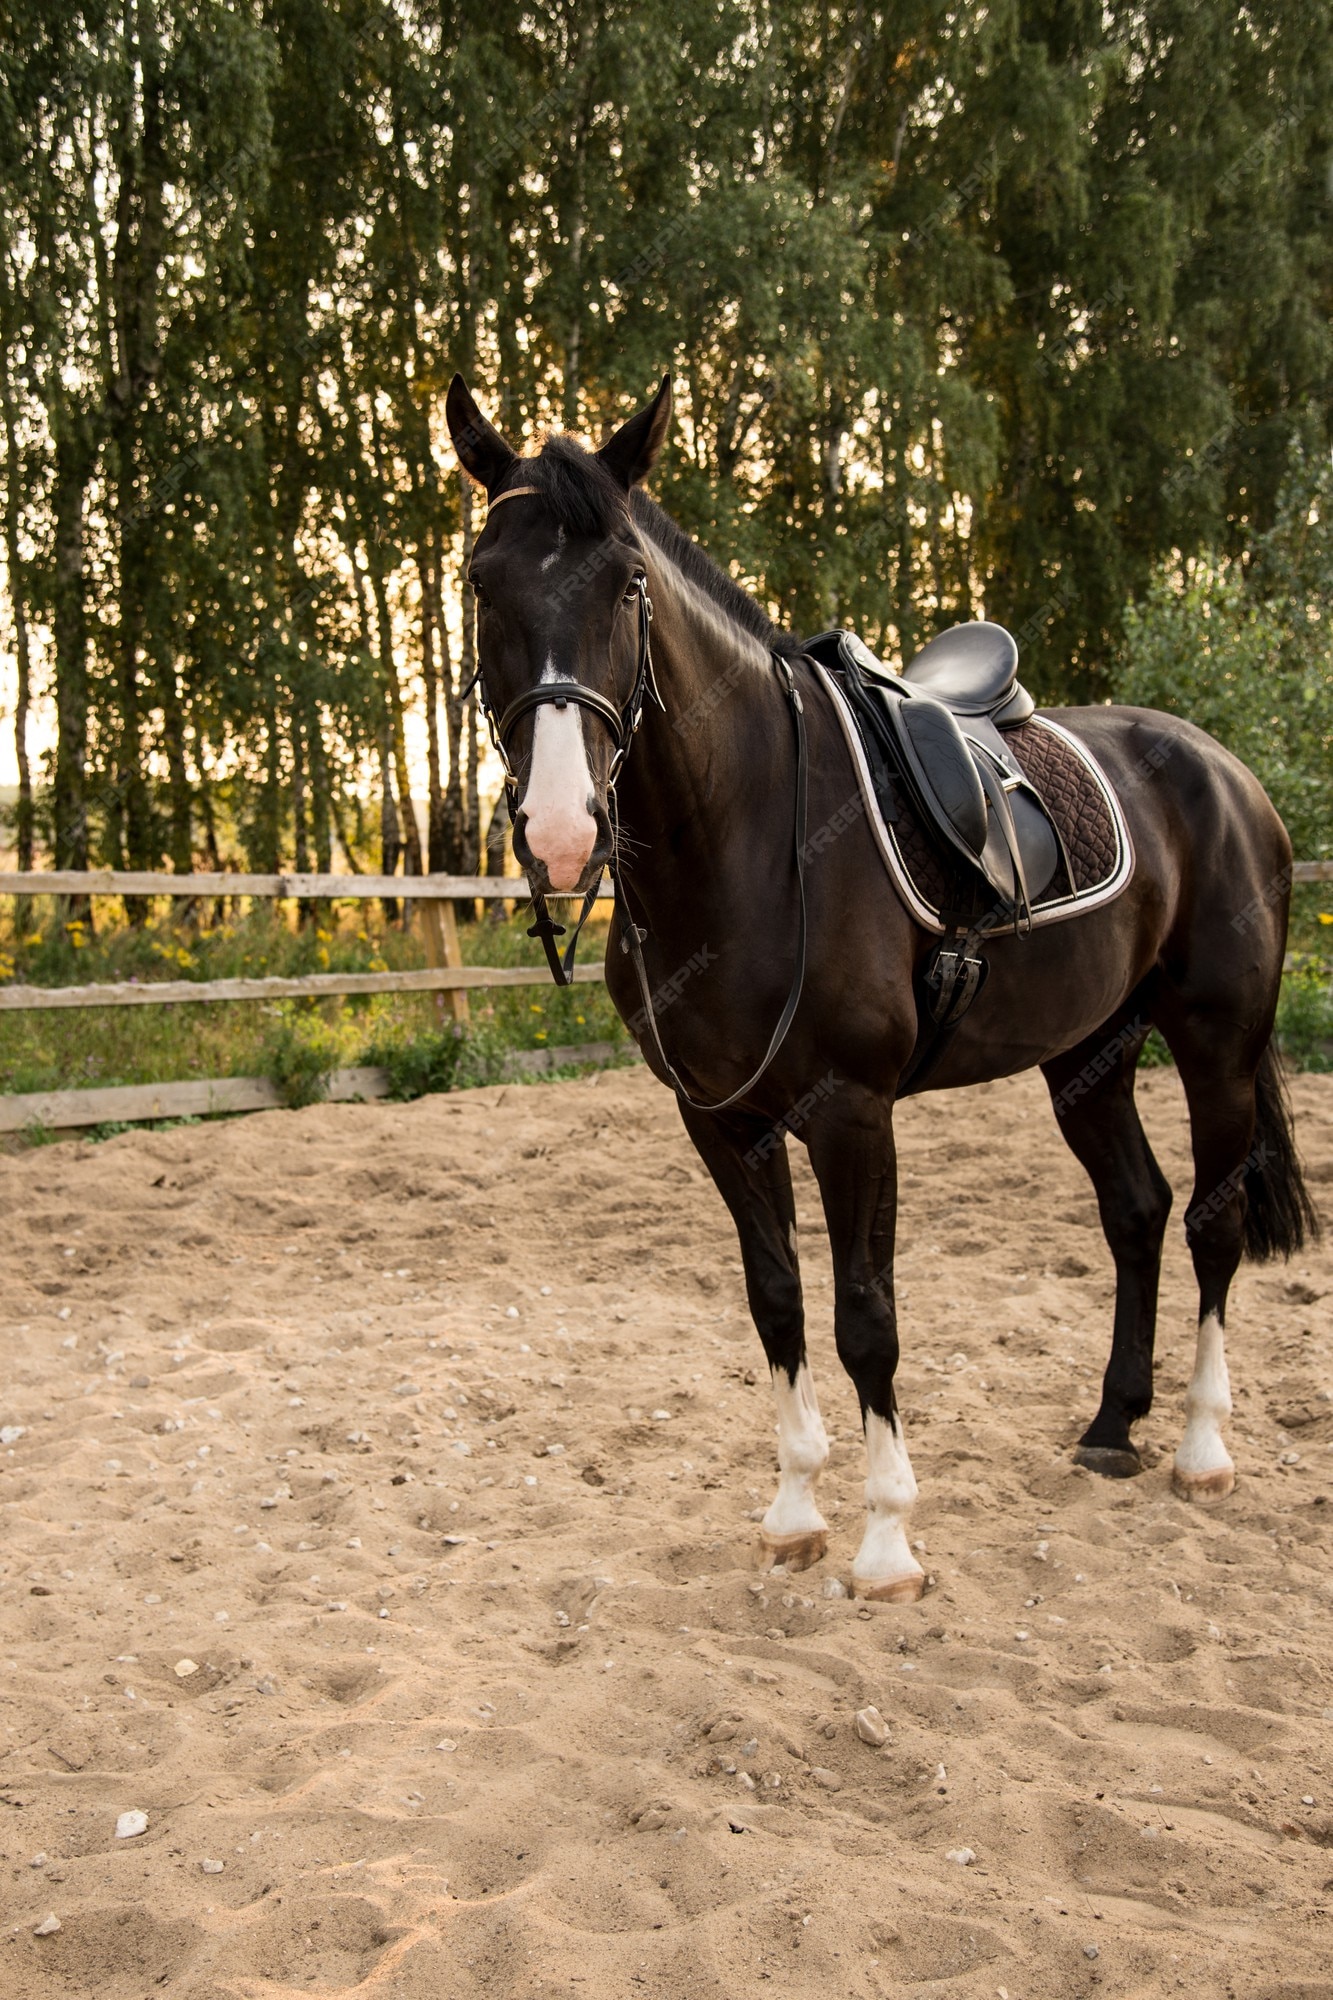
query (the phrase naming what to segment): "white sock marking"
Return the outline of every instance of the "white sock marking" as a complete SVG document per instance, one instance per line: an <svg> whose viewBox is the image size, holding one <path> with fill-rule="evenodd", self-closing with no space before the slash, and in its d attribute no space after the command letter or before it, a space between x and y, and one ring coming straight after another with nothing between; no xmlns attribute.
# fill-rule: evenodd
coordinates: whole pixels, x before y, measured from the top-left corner
<svg viewBox="0 0 1333 2000"><path fill-rule="evenodd" d="M871 1412L866 1417L865 1429L868 1465L866 1486L867 1520L863 1542L851 1568L854 1582L867 1585L923 1573L908 1544L906 1527L918 1490L898 1417L890 1421Z"/></svg>
<svg viewBox="0 0 1333 2000"><path fill-rule="evenodd" d="M1220 1318L1215 1312L1205 1315L1198 1328L1194 1371L1185 1396L1186 1428L1174 1462L1176 1470L1187 1479L1234 1469L1222 1436L1222 1425L1230 1417L1232 1406L1224 1347L1224 1329Z"/></svg>
<svg viewBox="0 0 1333 2000"><path fill-rule="evenodd" d="M560 710L549 702L536 709L531 767L522 805L527 842L533 856L545 864L552 890L574 890L586 867L598 834L590 808L593 788L584 735L582 710L572 703ZM549 655L541 677L544 684L562 678Z"/></svg>
<svg viewBox="0 0 1333 2000"><path fill-rule="evenodd" d="M803 1361L793 1386L782 1368L771 1371L777 1410L779 1481L777 1493L762 1522L763 1532L771 1538L826 1532L828 1527L815 1502L814 1487L829 1457L829 1446L809 1368Z"/></svg>

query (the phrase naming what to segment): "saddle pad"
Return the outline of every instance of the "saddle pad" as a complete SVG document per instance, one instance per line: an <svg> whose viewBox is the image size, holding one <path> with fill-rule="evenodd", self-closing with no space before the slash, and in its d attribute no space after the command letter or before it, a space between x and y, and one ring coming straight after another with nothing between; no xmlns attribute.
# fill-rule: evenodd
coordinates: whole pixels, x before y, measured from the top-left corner
<svg viewBox="0 0 1333 2000"><path fill-rule="evenodd" d="M1050 884L1033 906L1033 926L1065 920L1108 901L1121 892L1133 874L1133 844L1117 798L1091 751L1058 723L1040 714L1002 732L1005 744L1040 795L1063 839L1073 880L1061 861ZM940 912L954 880L936 842L899 790L898 818L887 823L875 794L865 753L851 709L831 675L816 661L815 669L831 698L850 749L870 827L895 885L911 913L923 927L941 933L946 929Z"/></svg>

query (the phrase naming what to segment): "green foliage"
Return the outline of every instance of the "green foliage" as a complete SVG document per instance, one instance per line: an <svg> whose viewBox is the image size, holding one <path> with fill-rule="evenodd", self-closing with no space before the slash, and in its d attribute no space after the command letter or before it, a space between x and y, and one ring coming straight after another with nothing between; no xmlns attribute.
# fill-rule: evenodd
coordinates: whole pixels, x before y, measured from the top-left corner
<svg viewBox="0 0 1333 2000"><path fill-rule="evenodd" d="M1333 987L1328 966L1317 962L1301 961L1284 978L1276 1026L1276 1038L1286 1060L1293 1069L1326 1073L1333 1072Z"/></svg>
<svg viewBox="0 0 1333 2000"><path fill-rule="evenodd" d="M1333 12L1310 5L1239 13L1221 0L1080 7L918 5L909 11L795 0L607 0L600 7L452 9L305 0L280 8L144 0L127 12L12 0L0 49L0 428L4 450L3 535L21 743L30 700L52 697L60 740L34 809L57 864L188 865L231 849L259 868L317 866L382 827L380 859L391 870L415 830L404 812L405 706L423 699L432 746L430 855L438 865L474 866L481 820L469 600L460 588L472 527L439 416L443 389L460 366L518 440L555 420L598 436L671 367L680 411L657 489L682 520L794 627L853 623L884 650L912 651L936 628L983 608L1021 633L1028 679L1045 697L1104 694L1125 607L1172 552L1236 560L1272 522L1301 410L1326 431L1333 387L1327 175Z"/></svg>
<svg viewBox="0 0 1333 2000"><path fill-rule="evenodd" d="M316 926L301 926L266 906L211 929L177 919L135 926L110 920L118 905L96 899L96 927L74 948L42 898L40 926L28 936L0 933L0 975L36 984L97 983L136 977L142 980L272 976L422 966L424 954L419 933L386 922L377 905L354 904L339 918L337 905L321 905ZM19 1092L267 1073L266 1045L275 1016L250 1002L197 1004L0 1013L0 1091ZM472 1025L458 1058L458 1083L498 1079L511 1051L594 1042L628 1043L603 985L590 983L560 992L548 985L539 946L525 935L530 916L460 925L464 959L470 963L538 966L543 976L535 985L471 994ZM372 1051L396 1040L405 1044L436 1034L442 1026L434 994L347 996L325 1024L337 1040L335 1068L379 1060ZM597 918L588 928L580 962L593 964L605 948L606 920Z"/></svg>
<svg viewBox="0 0 1333 2000"><path fill-rule="evenodd" d="M1126 612L1124 663L1116 679L1116 699L1183 715L1219 738L1261 778L1286 824L1298 856L1309 859L1333 856L1333 470L1324 458L1311 463L1298 451L1271 529L1259 538L1248 565L1217 556L1159 570L1144 598Z"/></svg>
<svg viewBox="0 0 1333 2000"><path fill-rule="evenodd" d="M278 1016L264 1041L262 1071L274 1084L286 1108L298 1109L327 1099L329 1074L339 1064L339 1039L326 1022L306 1003L296 1002L276 1008Z"/></svg>
<svg viewBox="0 0 1333 2000"><path fill-rule="evenodd" d="M465 1032L461 1025L409 1033L398 1026L374 1036L366 1046L364 1061L383 1068L388 1074L390 1099L406 1102L431 1093L447 1091L454 1086L465 1044Z"/></svg>

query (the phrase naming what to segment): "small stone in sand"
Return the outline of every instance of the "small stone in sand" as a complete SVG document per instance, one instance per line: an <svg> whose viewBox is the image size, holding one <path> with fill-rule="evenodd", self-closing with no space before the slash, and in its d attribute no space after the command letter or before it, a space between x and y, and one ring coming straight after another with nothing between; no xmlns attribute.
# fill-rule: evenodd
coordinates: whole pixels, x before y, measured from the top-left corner
<svg viewBox="0 0 1333 2000"><path fill-rule="evenodd" d="M198 1664L189 1658L183 1658L175 1664L174 1671L177 1677L183 1679L192 1675L198 1671Z"/></svg>
<svg viewBox="0 0 1333 2000"><path fill-rule="evenodd" d="M58 1932L61 1928L60 1920L53 1914L48 1914L39 1924L34 1927L34 1935L40 1937L48 1936Z"/></svg>
<svg viewBox="0 0 1333 2000"><path fill-rule="evenodd" d="M886 1743L889 1734L888 1727L878 1709L871 1704L855 1714L855 1728L860 1741L878 1749Z"/></svg>
<svg viewBox="0 0 1333 2000"><path fill-rule="evenodd" d="M839 1791L842 1787L842 1780L836 1773L823 1767L811 1767L810 1774L815 1783L824 1789L831 1791Z"/></svg>
<svg viewBox="0 0 1333 2000"><path fill-rule="evenodd" d="M824 1598L830 1600L846 1599L848 1595L846 1586L839 1578L829 1577L824 1580L821 1593Z"/></svg>
<svg viewBox="0 0 1333 2000"><path fill-rule="evenodd" d="M436 1746L437 1750L444 1752L452 1752L456 1750L457 1744L453 1739L445 1738L438 1742Z"/></svg>
<svg viewBox="0 0 1333 2000"><path fill-rule="evenodd" d="M121 1813L116 1820L115 1834L118 1839L137 1837L145 1833L148 1827L147 1815L140 1809L131 1809Z"/></svg>
<svg viewBox="0 0 1333 2000"><path fill-rule="evenodd" d="M1099 1956L1099 1947L1095 1944L1088 1944L1083 1947L1084 1956L1090 1960L1096 1960Z"/></svg>
<svg viewBox="0 0 1333 2000"><path fill-rule="evenodd" d="M41 1851L32 1858L30 1866L34 1868L40 1868L46 1865L47 1857L45 1851Z"/></svg>
<svg viewBox="0 0 1333 2000"><path fill-rule="evenodd" d="M947 1851L945 1858L961 1866L967 1866L972 1864L976 1858L975 1852L968 1846Z"/></svg>
<svg viewBox="0 0 1333 2000"><path fill-rule="evenodd" d="M200 1864L202 1872L206 1874L216 1874L222 1872L225 1864L220 1860L209 1858L203 1858Z"/></svg>

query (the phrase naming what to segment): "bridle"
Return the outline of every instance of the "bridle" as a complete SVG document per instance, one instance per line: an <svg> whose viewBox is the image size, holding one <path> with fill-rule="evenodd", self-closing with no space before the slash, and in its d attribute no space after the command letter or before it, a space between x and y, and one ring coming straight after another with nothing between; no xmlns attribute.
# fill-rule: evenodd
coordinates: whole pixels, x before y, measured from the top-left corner
<svg viewBox="0 0 1333 2000"><path fill-rule="evenodd" d="M643 1015L669 1082L685 1102L697 1110L719 1112L735 1104L761 1080L785 1039L803 992L807 950L805 859L808 794L808 760L804 710L788 658L773 654L792 712L796 735L797 765L794 855L799 902L799 933L796 971L782 1012L759 1068L735 1092L713 1104L694 1098L684 1086L663 1047L641 947L649 932L633 920L620 871L617 782L637 733L649 693L664 716L667 712L655 679L651 650L652 603L645 570L639 569L630 586L638 601L637 661L630 696L622 706L572 678L540 682L513 698L497 719L480 668L462 694L464 698L475 689L503 770L506 801L512 825L515 817L519 784L507 743L516 722L543 705L563 710L571 703L597 716L610 732L615 747L606 783L613 838L609 864L623 952L631 958L643 1004ZM526 935L540 938L555 985L571 986L578 940L598 897L596 883L587 893L563 955L554 941L566 935L566 927L553 921L543 893L531 892L536 920ZM538 486L520 485L506 489L489 501L490 510L510 499L540 492Z"/></svg>

